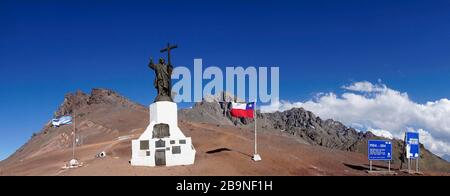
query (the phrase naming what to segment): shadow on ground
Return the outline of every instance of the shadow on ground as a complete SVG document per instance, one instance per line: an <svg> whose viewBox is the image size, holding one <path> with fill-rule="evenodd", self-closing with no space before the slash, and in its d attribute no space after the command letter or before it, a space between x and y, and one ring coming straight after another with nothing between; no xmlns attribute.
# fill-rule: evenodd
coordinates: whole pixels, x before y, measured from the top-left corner
<svg viewBox="0 0 450 196"><path fill-rule="evenodd" d="M213 154L223 152L228 152L228 151L232 152L236 152L240 154L248 157L252 157L253 156L246 153L240 151L234 150L227 148L218 148L216 149L207 151L206 153L209 154Z"/></svg>
<svg viewBox="0 0 450 196"><path fill-rule="evenodd" d="M370 169L369 168L364 166L359 165L355 165L344 163L344 165L352 169L361 171L366 170Z"/></svg>
<svg viewBox="0 0 450 196"><path fill-rule="evenodd" d="M211 154L227 151L233 151L227 148L219 148L217 149L211 150L206 152L207 154Z"/></svg>
<svg viewBox="0 0 450 196"><path fill-rule="evenodd" d="M360 165L356 165L345 163L343 163L345 166L355 170L363 171L368 170L370 169L370 165L368 164ZM388 170L388 167L387 166L377 165L373 164L372 167L373 170L377 170L381 169ZM394 169L391 164L391 170L393 170Z"/></svg>

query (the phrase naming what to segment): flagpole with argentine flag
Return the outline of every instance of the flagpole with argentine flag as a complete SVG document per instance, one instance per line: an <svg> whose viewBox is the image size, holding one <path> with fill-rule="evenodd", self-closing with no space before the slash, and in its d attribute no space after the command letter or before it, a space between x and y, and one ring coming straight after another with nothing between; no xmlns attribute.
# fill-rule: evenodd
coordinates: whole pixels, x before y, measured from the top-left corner
<svg viewBox="0 0 450 196"><path fill-rule="evenodd" d="M70 115L68 115L52 119L52 125L55 127L60 127L60 126L72 124L72 158L69 162L68 167L71 168L78 167L79 165L78 159L77 161L75 158L75 148L78 142L78 140L76 137L76 127L75 120L76 114L74 109L73 113L73 117Z"/></svg>
<svg viewBox="0 0 450 196"><path fill-rule="evenodd" d="M232 105L230 112L231 115L238 118L253 118L254 120L254 147L254 154L252 158L255 161L260 161L261 159L260 155L257 152L257 125L256 106L256 100L255 102L243 103L239 103L233 102Z"/></svg>

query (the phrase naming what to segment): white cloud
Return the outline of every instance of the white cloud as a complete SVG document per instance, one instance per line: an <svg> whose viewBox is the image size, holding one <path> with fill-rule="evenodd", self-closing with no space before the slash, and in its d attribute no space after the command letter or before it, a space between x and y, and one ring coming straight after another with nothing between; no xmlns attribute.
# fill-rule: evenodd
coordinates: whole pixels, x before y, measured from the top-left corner
<svg viewBox="0 0 450 196"><path fill-rule="evenodd" d="M355 82L348 86L342 86L343 89L354 91L365 92L381 92L387 90L387 89L386 85L382 84L373 84L367 81L364 81L360 82Z"/></svg>
<svg viewBox="0 0 450 196"><path fill-rule="evenodd" d="M439 140L433 137L430 132L426 131L422 129L418 129L419 134L419 138L421 142L422 143L431 151L439 155L440 156L447 154L450 152L450 144L447 139L447 141L443 140Z"/></svg>
<svg viewBox="0 0 450 196"><path fill-rule="evenodd" d="M373 133L374 135L387 138L389 139L393 139L394 137L389 131L381 129L377 129L369 128L366 130L369 131Z"/></svg>
<svg viewBox="0 0 450 196"><path fill-rule="evenodd" d="M323 93L318 95L315 99L304 102L295 102L281 101L261 109L266 112L281 111L290 109L294 107L302 107L325 119L329 118L340 121L348 126L354 127L360 130L373 130L379 134L385 135L389 132L393 138L403 138L404 132L408 129L418 130L420 134L422 143L429 149L436 154L440 155L445 154L450 154L450 101L446 98L421 104L410 100L407 93L403 93L389 88L383 84L373 84L366 81L353 83L347 86L341 86L347 91L339 96L333 93Z"/></svg>

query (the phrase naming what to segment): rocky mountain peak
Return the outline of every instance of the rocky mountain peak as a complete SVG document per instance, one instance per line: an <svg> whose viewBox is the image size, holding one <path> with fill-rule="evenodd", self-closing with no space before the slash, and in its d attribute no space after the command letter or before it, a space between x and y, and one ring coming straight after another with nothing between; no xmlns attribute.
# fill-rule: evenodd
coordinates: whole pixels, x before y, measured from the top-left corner
<svg viewBox="0 0 450 196"><path fill-rule="evenodd" d="M131 102L126 98L122 96L114 91L107 89L98 88L94 88L91 92L89 99L87 103L90 105L93 104L118 104L127 105L134 104Z"/></svg>
<svg viewBox="0 0 450 196"><path fill-rule="evenodd" d="M286 133L299 137L311 144L323 146L336 149L347 150L365 135L364 134L346 126L339 122L331 119L323 120L310 111L308 111L303 108L294 108L284 111L280 111L272 113L263 113L257 112L258 124L259 127L270 130L281 130ZM238 118L232 117L226 109L227 106L214 100L212 102L208 102L204 101L194 105L192 109L183 111L180 112L180 118L188 121L192 121L228 125L233 124L237 126L246 126L253 123L253 119Z"/></svg>
<svg viewBox="0 0 450 196"><path fill-rule="evenodd" d="M63 103L59 106L58 110L53 114L56 116L60 116L64 115L73 114L74 110L77 110L90 105L99 104L120 106L127 107L144 107L131 101L119 94L114 91L109 89L99 88L92 89L90 94L87 94L79 90L73 93L69 93L65 95Z"/></svg>
<svg viewBox="0 0 450 196"><path fill-rule="evenodd" d="M225 92L221 92L216 95L205 95L203 99L204 102L224 102L222 101L229 102L233 102L235 98L235 96L231 93L224 91ZM243 102L244 100L238 97L236 97L236 101L239 102Z"/></svg>
<svg viewBox="0 0 450 196"><path fill-rule="evenodd" d="M60 105L58 109L55 113L54 116L60 116L70 114L72 114L74 110L78 109L85 105L89 99L89 95L88 95L83 92L79 90L78 90L74 93L69 93L64 96L64 100L62 104Z"/></svg>

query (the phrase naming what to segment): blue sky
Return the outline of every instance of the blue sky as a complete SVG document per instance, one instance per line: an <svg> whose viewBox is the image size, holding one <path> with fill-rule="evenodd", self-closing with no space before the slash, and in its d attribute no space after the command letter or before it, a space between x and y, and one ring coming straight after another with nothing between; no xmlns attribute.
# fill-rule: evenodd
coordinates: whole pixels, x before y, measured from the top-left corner
<svg viewBox="0 0 450 196"><path fill-rule="evenodd" d="M160 57L159 51L168 41L178 44L179 48L174 51L173 64L193 67L193 58L203 58L203 66L280 66L280 95L282 100L303 101L310 99L318 92L342 92L342 86L352 82L365 80L375 82L380 79L391 88L408 93L410 99L419 103L449 97L450 71L450 1L384 1L380 0L320 1L151 1L0 1L0 159L5 158L43 127L63 100L64 94L80 89L86 92L95 87L103 87L113 89L135 101L147 105L154 99L155 91L152 86L153 74L146 66L149 55Z"/></svg>

